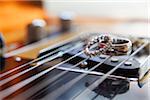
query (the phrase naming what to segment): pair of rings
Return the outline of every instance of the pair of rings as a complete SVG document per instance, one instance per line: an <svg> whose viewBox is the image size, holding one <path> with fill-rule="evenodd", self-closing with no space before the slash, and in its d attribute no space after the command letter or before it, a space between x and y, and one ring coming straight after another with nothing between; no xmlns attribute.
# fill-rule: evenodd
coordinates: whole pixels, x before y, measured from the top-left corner
<svg viewBox="0 0 150 100"><path fill-rule="evenodd" d="M90 41L88 43L85 48L85 54L89 56L94 56L102 54L107 55L117 56L122 55L126 55L131 53L132 44L130 40L125 38L113 37L105 35L100 35L102 36L97 36ZM95 47L91 47L95 45L96 45Z"/></svg>

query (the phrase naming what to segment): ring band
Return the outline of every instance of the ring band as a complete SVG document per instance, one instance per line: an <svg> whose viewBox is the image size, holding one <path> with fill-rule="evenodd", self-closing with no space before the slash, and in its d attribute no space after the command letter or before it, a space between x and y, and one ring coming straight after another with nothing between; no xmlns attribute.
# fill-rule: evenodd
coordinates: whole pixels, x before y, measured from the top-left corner
<svg viewBox="0 0 150 100"><path fill-rule="evenodd" d="M126 55L131 53L132 44L130 40L125 38L113 37L108 36L104 35L106 36L97 36L90 41L88 43L86 46L85 50L85 54L89 56L94 56L102 54L107 55L119 56L120 55ZM94 48L97 50L91 50L89 49L93 46L92 45L96 44L97 42L98 44L97 48Z"/></svg>

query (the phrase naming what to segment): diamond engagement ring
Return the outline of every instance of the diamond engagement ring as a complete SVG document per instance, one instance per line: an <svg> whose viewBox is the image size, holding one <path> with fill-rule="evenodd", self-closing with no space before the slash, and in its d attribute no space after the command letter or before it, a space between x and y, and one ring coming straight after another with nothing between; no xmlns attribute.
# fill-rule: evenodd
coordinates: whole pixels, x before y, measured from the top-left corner
<svg viewBox="0 0 150 100"><path fill-rule="evenodd" d="M100 35L102 36L97 36L93 38L93 39L89 41L85 48L85 54L89 56L94 56L102 54L107 55L117 56L121 55L125 55L130 54L132 46L132 44L130 40L125 38L113 37L105 35ZM95 45L96 45L95 47L91 47Z"/></svg>

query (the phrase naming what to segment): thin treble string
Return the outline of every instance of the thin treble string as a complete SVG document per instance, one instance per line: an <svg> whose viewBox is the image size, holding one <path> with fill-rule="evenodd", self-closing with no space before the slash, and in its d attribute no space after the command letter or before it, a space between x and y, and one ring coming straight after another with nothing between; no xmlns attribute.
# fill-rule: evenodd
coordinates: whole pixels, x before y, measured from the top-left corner
<svg viewBox="0 0 150 100"><path fill-rule="evenodd" d="M87 94L87 95L91 93L92 90L93 90L99 85L106 79L107 79L107 77L120 67L120 66L132 57L145 47L148 43L147 41L146 43L145 43L141 46L129 56L115 67L104 75L100 78L94 82L94 83L87 87L84 91L79 94L80 95L74 96L76 97L71 100L77 100L81 97ZM90 89L91 91L89 91Z"/></svg>
<svg viewBox="0 0 150 100"><path fill-rule="evenodd" d="M73 56L64 61L62 61L62 62L55 65L37 74L27 79L25 79L25 80L18 83L0 92L1 96L1 98L4 98L10 95L16 91L27 85L37 79L41 77L52 70L58 67L62 64L63 64L76 57L84 53L84 50L81 51ZM94 44L91 48L96 47L94 46L98 44Z"/></svg>
<svg viewBox="0 0 150 100"><path fill-rule="evenodd" d="M77 77L73 79L69 82L63 85L62 86L51 93L45 96L44 99L48 99L49 97L53 100L54 100L61 95L67 91L75 84L87 75L89 74L87 73L83 73L85 74L82 74ZM110 55L109 57L105 58L104 61L101 62L89 69L88 71L91 71L97 68L98 67L111 57Z"/></svg>
<svg viewBox="0 0 150 100"><path fill-rule="evenodd" d="M63 52L63 54L58 53L52 56L48 59L45 61L41 63L36 63L38 64L25 70L21 72L11 76L1 81L0 86L5 84L10 81L26 73L36 68L45 63L57 58L68 52L72 51L74 49L79 47L83 45L84 44L79 44Z"/></svg>
<svg viewBox="0 0 150 100"><path fill-rule="evenodd" d="M68 44L66 47L66 45L64 46L59 48L45 55L35 59L31 61L21 65L17 67L6 72L1 74L0 77L0 78L5 76L13 72L26 66L36 62L43 59L44 58L49 56L61 50L62 49L67 49L68 48Z"/></svg>
<svg viewBox="0 0 150 100"><path fill-rule="evenodd" d="M55 65L37 74L27 79L25 79L25 80L18 83L4 90L3 90L0 92L1 96L2 99L10 95L19 89L20 89L25 86L37 79L41 77L52 70L63 64L76 57L84 53L84 51L82 51L73 56L64 61L62 61L62 62Z"/></svg>
<svg viewBox="0 0 150 100"><path fill-rule="evenodd" d="M17 99L17 100L22 98L23 96L24 99L28 99L30 96L34 95L34 96L39 94L38 90L39 92L39 90L43 90L43 88L49 85L55 81L59 78L63 76L69 72L69 70L66 70L57 75L47 80L42 82L42 84L38 84L32 87L28 90L24 92L18 96L13 99ZM74 65L70 67L72 69L78 66L83 62L89 59L90 58L87 58Z"/></svg>

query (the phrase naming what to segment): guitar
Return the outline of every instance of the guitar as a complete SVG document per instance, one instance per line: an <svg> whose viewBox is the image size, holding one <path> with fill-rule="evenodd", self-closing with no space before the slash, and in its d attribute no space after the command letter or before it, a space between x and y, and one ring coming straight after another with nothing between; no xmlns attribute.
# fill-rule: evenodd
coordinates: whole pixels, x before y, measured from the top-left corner
<svg viewBox="0 0 150 100"><path fill-rule="evenodd" d="M72 37L72 34L68 34L60 37L55 38L55 44L53 40L49 39L36 43L30 45L14 52L6 54L4 70L1 73L0 77L1 81L0 84L1 90L0 95L1 99L6 100L68 100L128 100L149 100L149 90L150 86L148 82L150 75L150 59L149 52L145 52L145 48L149 45L149 41L146 39L135 38L137 39L131 39L133 44L131 55L117 56L102 55L94 57L89 57L84 54L84 49L86 44L89 38L97 34L80 35L75 37L64 40L65 38ZM56 44L60 39L63 40Z"/></svg>

